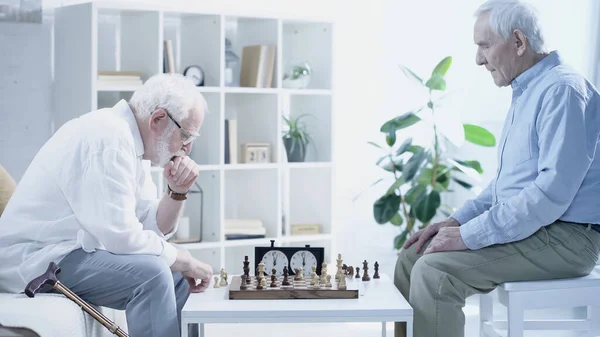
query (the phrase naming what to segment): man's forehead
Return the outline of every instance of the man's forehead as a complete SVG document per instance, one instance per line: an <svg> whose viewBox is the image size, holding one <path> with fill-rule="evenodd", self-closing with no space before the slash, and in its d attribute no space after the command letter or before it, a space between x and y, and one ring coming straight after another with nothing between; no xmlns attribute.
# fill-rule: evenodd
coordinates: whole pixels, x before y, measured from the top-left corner
<svg viewBox="0 0 600 337"><path fill-rule="evenodd" d="M483 42L489 42L493 38L487 15L482 16L478 17L474 25L474 41L477 45Z"/></svg>

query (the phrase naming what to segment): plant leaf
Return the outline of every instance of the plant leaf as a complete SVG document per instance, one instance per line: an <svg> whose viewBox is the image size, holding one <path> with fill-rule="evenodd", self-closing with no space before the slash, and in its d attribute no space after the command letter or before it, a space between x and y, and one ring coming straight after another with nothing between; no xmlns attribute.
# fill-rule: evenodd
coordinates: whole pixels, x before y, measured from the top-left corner
<svg viewBox="0 0 600 337"><path fill-rule="evenodd" d="M400 201L400 196L393 194L388 195L384 195L374 203L373 209L375 221L379 224L384 224L390 221L393 216L398 213Z"/></svg>
<svg viewBox="0 0 600 337"><path fill-rule="evenodd" d="M394 194L395 190L399 188L401 185L405 183L404 179L401 175L388 189L386 193L386 195L390 194Z"/></svg>
<svg viewBox="0 0 600 337"><path fill-rule="evenodd" d="M471 189L473 186L470 184L462 180L456 178L452 178L453 180L463 187L467 189Z"/></svg>
<svg viewBox="0 0 600 337"><path fill-rule="evenodd" d="M395 226L401 226L404 220L402 216L398 213L397 213L390 219L390 223Z"/></svg>
<svg viewBox="0 0 600 337"><path fill-rule="evenodd" d="M426 186L422 185L416 185L408 190L405 195L405 200L408 204L412 206L416 200L419 200L426 192Z"/></svg>
<svg viewBox="0 0 600 337"><path fill-rule="evenodd" d="M456 170L458 170L462 172L468 176L476 181L481 181L481 177L478 172L474 169L470 167L461 164L455 160L450 158L445 159L454 166Z"/></svg>
<svg viewBox="0 0 600 337"><path fill-rule="evenodd" d="M397 157L398 156L402 154L408 150L412 144L412 138L408 138L404 140L404 141L399 147L396 152Z"/></svg>
<svg viewBox="0 0 600 337"><path fill-rule="evenodd" d="M449 68L452 62L452 58L453 57L449 56L443 59L437 64L432 73L432 76L436 74L441 76L444 77Z"/></svg>
<svg viewBox="0 0 600 337"><path fill-rule="evenodd" d="M404 72L407 77L411 77L415 80L420 84L423 85L423 80L410 69L407 67L402 65L398 65L400 69Z"/></svg>
<svg viewBox="0 0 600 337"><path fill-rule="evenodd" d="M386 133L394 132L401 129L408 127L422 120L414 114L416 113L411 111L403 114L388 121L383 124L380 129L381 132Z"/></svg>
<svg viewBox="0 0 600 337"><path fill-rule="evenodd" d="M414 154L411 157L404 166L402 172L404 177L406 181L410 181L414 177L418 170L421 165L427 156L427 152L423 149L418 152Z"/></svg>
<svg viewBox="0 0 600 337"><path fill-rule="evenodd" d="M482 127L476 125L470 124L463 124L465 135L465 140L480 146L492 147L496 145L496 140L494 135L486 129Z"/></svg>
<svg viewBox="0 0 600 337"><path fill-rule="evenodd" d="M415 210L415 214L418 220L419 220L423 223L428 223L436 214L437 210L441 203L441 200L439 192L432 190L428 195L419 199L414 206Z"/></svg>
<svg viewBox="0 0 600 337"><path fill-rule="evenodd" d="M393 132L391 131L386 134L386 142L390 147L394 145L396 141L396 136L395 129Z"/></svg>
<svg viewBox="0 0 600 337"><path fill-rule="evenodd" d="M469 167L475 170L480 174L484 173L481 165L479 162L480 161L470 160L465 161L459 160L455 160L460 164Z"/></svg>
<svg viewBox="0 0 600 337"><path fill-rule="evenodd" d="M408 236L409 232L406 228L401 234L397 235L394 239L394 245L395 249L401 249L404 244L405 243Z"/></svg>
<svg viewBox="0 0 600 337"><path fill-rule="evenodd" d="M367 142L367 143L372 145L378 148L383 149L383 147L371 141Z"/></svg>
<svg viewBox="0 0 600 337"><path fill-rule="evenodd" d="M432 90L437 90L442 91L446 89L446 84L445 80L442 75L437 74L433 74L429 80L427 81L425 85Z"/></svg>

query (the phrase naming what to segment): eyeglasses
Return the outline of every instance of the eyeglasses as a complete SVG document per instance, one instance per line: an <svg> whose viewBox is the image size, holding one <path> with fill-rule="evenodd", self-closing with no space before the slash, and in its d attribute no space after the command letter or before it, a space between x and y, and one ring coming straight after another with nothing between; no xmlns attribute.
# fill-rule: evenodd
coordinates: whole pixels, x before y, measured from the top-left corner
<svg viewBox="0 0 600 337"><path fill-rule="evenodd" d="M167 115L175 124L180 130L182 137L181 136L183 143L184 146L189 144L195 140L199 135L197 134L191 134L187 131L183 129L180 125L172 116L169 112L165 110L166 111Z"/></svg>

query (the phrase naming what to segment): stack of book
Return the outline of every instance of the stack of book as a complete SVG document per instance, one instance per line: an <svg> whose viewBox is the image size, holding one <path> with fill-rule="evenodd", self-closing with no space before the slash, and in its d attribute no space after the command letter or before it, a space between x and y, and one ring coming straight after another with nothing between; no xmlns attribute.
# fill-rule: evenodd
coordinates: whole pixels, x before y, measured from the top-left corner
<svg viewBox="0 0 600 337"><path fill-rule="evenodd" d="M249 239L265 238L266 234L266 229L263 225L262 221L258 219L225 219L224 234L226 240Z"/></svg>
<svg viewBox="0 0 600 337"><path fill-rule="evenodd" d="M133 86L142 85L141 73L134 71L99 71L98 74L97 83L103 86Z"/></svg>

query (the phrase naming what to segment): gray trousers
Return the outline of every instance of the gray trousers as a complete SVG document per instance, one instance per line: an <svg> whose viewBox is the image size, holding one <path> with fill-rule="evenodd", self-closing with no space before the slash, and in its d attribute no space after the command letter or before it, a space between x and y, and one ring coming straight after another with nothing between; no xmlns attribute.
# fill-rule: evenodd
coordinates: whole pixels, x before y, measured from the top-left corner
<svg viewBox="0 0 600 337"><path fill-rule="evenodd" d="M417 255L415 248L416 244L400 252L395 271L395 285L414 309L414 337L463 337L465 320L463 310L466 298L472 295L490 292L503 282L516 281L529 281L577 277L589 274L597 263L600 250L600 234L588 226L558 221L542 228L528 238L507 244L495 245L478 250L470 250L451 252L440 252L422 255L431 240L431 238ZM395 337L405 336L405 324L395 323Z"/></svg>
<svg viewBox="0 0 600 337"><path fill-rule="evenodd" d="M126 310L126 315L129 337L176 337L180 336L181 311L190 294L188 281L178 272L174 273L160 257L148 255L117 255L104 251L98 251L91 253L78 249L67 255L58 265L61 271L57 276L60 281L84 300L91 304L119 310ZM198 325L191 325L189 330L190 336L198 336Z"/></svg>

